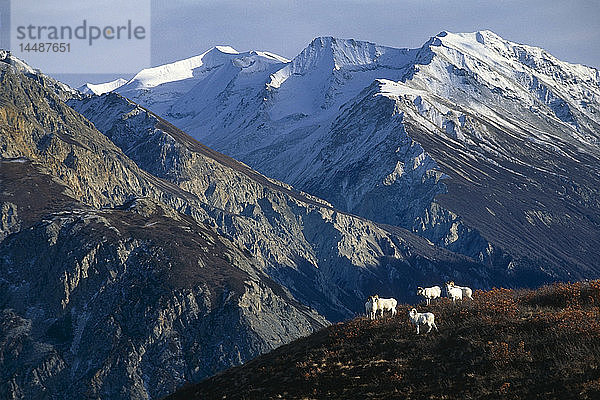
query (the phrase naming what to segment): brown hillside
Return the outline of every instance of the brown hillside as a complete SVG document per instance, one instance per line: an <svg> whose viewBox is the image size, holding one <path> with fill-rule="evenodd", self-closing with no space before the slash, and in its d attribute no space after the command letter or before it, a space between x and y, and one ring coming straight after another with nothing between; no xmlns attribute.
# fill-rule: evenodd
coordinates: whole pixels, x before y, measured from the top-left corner
<svg viewBox="0 0 600 400"><path fill-rule="evenodd" d="M600 281L569 284L557 284L532 291L499 289L474 292L474 300L454 305L447 299L438 300L429 307L422 304L417 307L420 312L430 311L435 314L439 332L416 336L414 326L410 325L407 316L410 305L399 305L397 317L371 322L363 317L331 326L312 335L281 347L242 366L231 369L198 384L186 387L166 399L182 399L384 399L397 398L420 399L517 399L528 398L565 399L569 398L600 399Z"/></svg>

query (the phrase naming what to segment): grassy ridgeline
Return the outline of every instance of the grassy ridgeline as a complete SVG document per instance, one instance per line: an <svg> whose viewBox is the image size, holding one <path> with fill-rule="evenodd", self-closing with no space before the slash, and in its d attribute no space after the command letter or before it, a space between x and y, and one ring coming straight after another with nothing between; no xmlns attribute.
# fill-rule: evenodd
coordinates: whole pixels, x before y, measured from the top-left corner
<svg viewBox="0 0 600 400"><path fill-rule="evenodd" d="M408 320L409 305L399 305L397 317L372 322L363 317L331 326L310 336L281 347L242 366L234 368L198 384L187 386L169 399L265 399L274 398L297 399L407 398L414 399L495 398L600 399L600 281L569 284L557 284L534 290L517 290L497 289L474 292L474 300L454 305L447 299L436 300L428 307L421 303L417 308L419 312L429 311L435 314L439 332L416 336L414 327Z"/></svg>

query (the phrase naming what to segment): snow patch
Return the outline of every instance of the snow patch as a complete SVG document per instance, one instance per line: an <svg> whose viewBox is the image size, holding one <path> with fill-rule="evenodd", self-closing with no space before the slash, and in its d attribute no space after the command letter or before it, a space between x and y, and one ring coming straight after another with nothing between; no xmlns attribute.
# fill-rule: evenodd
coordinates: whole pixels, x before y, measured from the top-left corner
<svg viewBox="0 0 600 400"><path fill-rule="evenodd" d="M384 186L389 186L391 185L399 179L401 178L404 173L404 163L400 161L398 161L393 172L386 176L383 182Z"/></svg>

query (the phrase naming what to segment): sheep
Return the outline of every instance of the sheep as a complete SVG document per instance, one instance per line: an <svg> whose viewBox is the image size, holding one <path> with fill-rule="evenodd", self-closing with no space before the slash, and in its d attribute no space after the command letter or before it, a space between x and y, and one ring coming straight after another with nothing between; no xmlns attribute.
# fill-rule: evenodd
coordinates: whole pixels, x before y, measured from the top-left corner
<svg viewBox="0 0 600 400"><path fill-rule="evenodd" d="M450 286L461 290L462 292L462 298L467 298L471 300L473 300L472 295L472 289L471 289L468 287L459 286L455 285L453 281L451 281L446 284Z"/></svg>
<svg viewBox="0 0 600 400"><path fill-rule="evenodd" d="M383 318L385 311L390 311L392 316L392 317L396 315L396 312L397 300L393 298L387 299L383 298L379 298L379 297L380 296L376 295L374 297L377 303L377 310L381 310L381 314Z"/></svg>
<svg viewBox="0 0 600 400"><path fill-rule="evenodd" d="M457 300L462 300L463 296L463 294L462 290L458 288L451 285L451 283L447 283L446 286L448 297L452 299L454 304Z"/></svg>
<svg viewBox="0 0 600 400"><path fill-rule="evenodd" d="M365 310L366 314L370 320L372 320L376 319L376 315L378 307L377 302L377 301L374 296L369 296L366 303L365 304Z"/></svg>
<svg viewBox="0 0 600 400"><path fill-rule="evenodd" d="M420 332L420 326L425 325L430 329L425 333L429 333L434 327L436 331L439 331L434 321L435 317L434 314L429 312L425 313L419 313L413 308L409 313L409 319L412 323L416 325L416 330L417 336Z"/></svg>
<svg viewBox="0 0 600 400"><path fill-rule="evenodd" d="M426 304L430 306L430 301L433 299L439 298L441 295L441 289L439 286L437 286L426 288L418 287L417 294L419 296L423 296L426 300Z"/></svg>

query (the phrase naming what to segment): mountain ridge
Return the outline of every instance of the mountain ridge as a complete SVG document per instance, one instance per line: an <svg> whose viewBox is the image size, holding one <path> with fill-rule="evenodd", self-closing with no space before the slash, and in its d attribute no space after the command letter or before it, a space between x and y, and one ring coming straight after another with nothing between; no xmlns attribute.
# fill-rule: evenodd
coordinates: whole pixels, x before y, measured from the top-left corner
<svg viewBox="0 0 600 400"><path fill-rule="evenodd" d="M80 92L84 94L93 94L100 95L109 92L114 91L128 82L125 78L118 78L110 82L103 83L97 84L87 83L76 89Z"/></svg>
<svg viewBox="0 0 600 400"><path fill-rule="evenodd" d="M589 170L599 160L600 89L598 69L562 62L541 48L510 42L486 30L462 34L439 32L418 49L397 49L368 42L328 37L315 38L298 56L269 75L262 72L249 81L235 70L215 71L210 78L197 82L189 93L159 107L163 117L209 146L240 160L264 174L330 202L334 207L384 224L397 225L427 238L435 244L501 268L520 264L526 269L540 262L552 278L569 279L577 270L594 270L595 246L587 247L582 256L575 253L573 245L560 248L555 243L568 242L591 231L591 242L599 242L596 218L577 205L575 216L569 215L570 203L581 204L597 216L600 207L593 200L594 175L587 177L577 169ZM489 199L480 186L493 187L498 181L513 186L521 195L520 215L512 215L504 204L514 203L507 191L495 190L502 198ZM547 251L537 252L532 238L540 233L540 224L552 229L553 243L547 243L568 266L565 270ZM477 199L483 204L474 220L459 197L469 197L470 190L483 195ZM562 205L553 194L538 191L550 179L553 193L568 193ZM538 231L535 235L527 233L529 244L512 246L511 239L531 230ZM502 227L495 215L502 213L510 224ZM436 199L455 197L443 207ZM560 157L560 167L552 167L554 156ZM560 233L561 225L571 231L570 235ZM533 183L523 171L538 177ZM522 257L528 253L535 254L531 260ZM473 167L474 162L482 163L483 168ZM154 109L140 97L141 104ZM152 100L151 92L143 95ZM584 222L579 229L576 220ZM534 190L521 190L530 185Z"/></svg>
<svg viewBox="0 0 600 400"><path fill-rule="evenodd" d="M0 330L7 339L0 344L3 354L0 392L42 399L50 391L108 398L156 398L189 381L197 381L322 327L361 314L366 296L376 293L405 302L416 302L415 287L453 280L476 288L534 286L550 281L597 278L600 243L600 179L594 171L600 160L597 139L597 82L590 71L516 49L494 70L497 55L456 49L496 41L489 33L474 34L434 37L417 51L389 50L370 43L328 38L316 39L301 58L314 61L332 48L324 65L298 62L308 73L292 73L277 87L268 87L273 74L293 63L266 52L237 53L226 48L215 49L216 62L175 71L178 79L130 93L131 100L117 93L82 95L2 53L0 59L0 184ZM181 129L201 129L208 143L202 144ZM414 63L397 62L398 69L379 66L407 55ZM535 66L508 68L521 60ZM31 204L33 191L40 197L40 205Z"/></svg>
<svg viewBox="0 0 600 400"><path fill-rule="evenodd" d="M326 37L314 39L296 58L269 77L264 76L250 88L239 86L236 75L221 82L228 89L221 91L216 81L210 82L212 94L203 107L187 104L185 95L172 105L181 113L166 113L163 117L175 124L215 148L240 160L265 174L324 199L336 207L387 224L398 225L422 235L436 244L486 262L497 259L506 267L510 264L533 265L540 262L521 257L532 250L510 250L511 242L488 229L492 224L499 233L507 229L492 221L502 204L512 202L506 191L492 203L484 196L477 199L485 205L476 217L485 222L473 221L465 207L447 209L438 203L454 184L456 195L452 208L472 190L483 193L478 187L511 183L523 194L524 217L503 212L511 223L506 237L519 236L521 231L538 230L552 218L573 232L570 237L584 237L584 231L591 232L591 241L598 241L597 223L578 205L575 217L569 215L569 202L583 205L597 215L599 206L593 200L594 177L574 171L578 162L587 171L598 161L600 98L597 69L561 62L542 49L508 41L488 30L464 34L439 33L417 50L395 49L364 42ZM589 248L581 258L566 247L556 250L569 267L551 276L567 279L574 271L592 266L599 255ZM541 188L546 180L553 181L554 193L568 193L561 206L552 193L527 194L523 185ZM378 60L390 53L402 55L394 64L395 71L378 66ZM560 267L549 254L538 254L547 271ZM529 183L520 170L530 170L538 180ZM566 242L569 238L555 229L554 242ZM539 203L553 204L557 213L535 204L534 195ZM560 158L560 168L548 167L555 155ZM485 170L472 167L468 159L483 163ZM582 220L588 228L578 228L574 220ZM378 205L376 197L386 199Z"/></svg>
<svg viewBox="0 0 600 400"><path fill-rule="evenodd" d="M30 76L6 61L0 64L0 230L0 323L2 360L0 393L9 397L45 398L52 392L64 397L133 398L160 398L186 381L195 381L242 362L336 320L346 319L361 311L363 296L375 290L402 298L415 297L411 288L420 280L454 278L482 286L507 277L501 270L491 271L476 261L440 248L400 228L389 228L332 208L329 204L252 170L247 166L204 146L159 117L117 94L81 96L68 92L55 93L59 86L39 73Z"/></svg>

